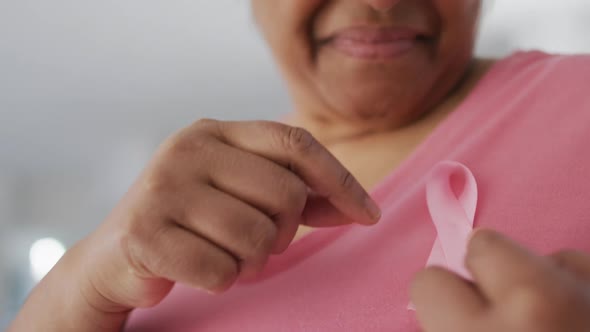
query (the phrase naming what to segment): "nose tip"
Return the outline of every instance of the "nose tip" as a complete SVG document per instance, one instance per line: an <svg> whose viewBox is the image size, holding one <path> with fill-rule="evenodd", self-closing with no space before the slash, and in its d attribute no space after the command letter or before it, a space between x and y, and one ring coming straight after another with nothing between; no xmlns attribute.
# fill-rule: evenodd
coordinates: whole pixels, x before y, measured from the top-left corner
<svg viewBox="0 0 590 332"><path fill-rule="evenodd" d="M362 0L377 11L387 11L394 7L400 0Z"/></svg>

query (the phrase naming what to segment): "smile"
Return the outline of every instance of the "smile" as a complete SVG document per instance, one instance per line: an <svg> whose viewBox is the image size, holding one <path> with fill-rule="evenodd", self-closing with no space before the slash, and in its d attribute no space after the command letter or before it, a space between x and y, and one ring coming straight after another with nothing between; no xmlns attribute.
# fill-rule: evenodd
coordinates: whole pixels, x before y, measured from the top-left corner
<svg viewBox="0 0 590 332"><path fill-rule="evenodd" d="M407 53L412 50L421 43L429 39L425 35L413 29L401 28L381 28L361 27L347 29L337 33L332 37L326 40L324 44L348 56L363 59L390 59L398 57Z"/></svg>

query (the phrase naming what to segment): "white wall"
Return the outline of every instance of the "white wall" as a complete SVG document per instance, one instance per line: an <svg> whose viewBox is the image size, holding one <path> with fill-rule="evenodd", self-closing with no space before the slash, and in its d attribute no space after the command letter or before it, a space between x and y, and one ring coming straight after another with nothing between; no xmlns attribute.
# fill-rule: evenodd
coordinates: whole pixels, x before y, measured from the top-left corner
<svg viewBox="0 0 590 332"><path fill-rule="evenodd" d="M490 10L484 19L482 32L478 49L479 53L500 56L517 49L541 49L553 52L568 53L590 52L590 39L587 35L590 31L590 2L586 0L487 0L490 4Z"/></svg>

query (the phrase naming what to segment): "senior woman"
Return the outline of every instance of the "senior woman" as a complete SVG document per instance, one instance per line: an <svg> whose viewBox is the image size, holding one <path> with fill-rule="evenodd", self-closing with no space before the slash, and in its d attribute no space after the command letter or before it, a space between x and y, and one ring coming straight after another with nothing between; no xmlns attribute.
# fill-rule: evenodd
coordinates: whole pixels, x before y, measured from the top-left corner
<svg viewBox="0 0 590 332"><path fill-rule="evenodd" d="M590 140L590 57L580 56L553 56L537 52L520 52L495 62L472 58L482 2L473 0L251 0L254 16L282 71L294 103L294 112L283 118L283 123L199 121L167 139L128 193L96 231L73 247L32 293L10 331L288 331L590 331L590 259L582 252L590 250L590 158L587 147Z"/></svg>

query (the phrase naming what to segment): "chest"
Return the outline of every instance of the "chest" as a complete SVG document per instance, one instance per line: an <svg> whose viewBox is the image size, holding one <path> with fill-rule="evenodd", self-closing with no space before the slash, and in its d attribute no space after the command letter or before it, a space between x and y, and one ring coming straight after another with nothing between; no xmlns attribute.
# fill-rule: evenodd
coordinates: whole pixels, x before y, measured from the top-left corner
<svg viewBox="0 0 590 332"><path fill-rule="evenodd" d="M437 234L427 208L423 179L433 165L442 160L455 160L469 167L477 180L479 199L476 210L475 226L496 229L541 255L567 248L590 252L590 162L587 152L588 131L586 123L568 122L567 133L547 135L545 123L531 122L530 118L515 112L509 121L479 121L487 126L467 136L473 127L471 123L454 126L453 130L441 131L411 156L399 154L393 146L384 154L376 144L371 148L348 151L334 149L333 153L366 185L388 178L374 191L383 210L383 219L374 227L352 226L318 231L296 243L284 255L271 258L266 273L257 282L239 285L222 296L212 297L184 287L178 287L158 308L137 312L130 322L130 331L395 331L419 331L414 314L406 309L409 302L408 290L413 277L426 263ZM358 161L345 159L347 155L355 156Z"/></svg>
<svg viewBox="0 0 590 332"><path fill-rule="evenodd" d="M409 157L424 140L433 129L436 122L432 119L431 123L421 123L414 128L408 128L402 131L396 132L377 134L356 140L327 146L327 148L357 179L366 190L371 190L378 184L388 175L392 173L401 163Z"/></svg>
<svg viewBox="0 0 590 332"><path fill-rule="evenodd" d="M421 137L417 137L410 140L399 142L393 135L385 136L353 143L334 146L328 148L331 153L350 171L364 188L369 191L395 170L412 152L419 143ZM293 241L298 241L305 236L314 231L312 227L300 226Z"/></svg>
<svg viewBox="0 0 590 332"><path fill-rule="evenodd" d="M424 267L436 236L427 208L421 176L422 171L411 172L419 163L402 166L393 178L388 179L387 191L381 191L378 197L383 208L383 218L377 226L369 228L357 226L320 230L292 246L285 255L273 258L270 262L265 275L255 282L241 284L222 296L210 296L181 286L177 287L158 309L141 313L142 320L136 320L136 330L143 330L147 327L160 328L170 331L394 331L414 332L419 330L414 313L406 308L409 302L408 290L415 273ZM540 254L568 248L590 251L590 205L587 201L590 178L582 176L589 170L564 159L555 159L552 163L558 171L549 179L534 168L535 160L532 155L519 162L512 156L495 155L491 158L472 158L469 154L451 153L446 157L459 160L470 167L478 182L479 197L475 225L499 230Z"/></svg>

